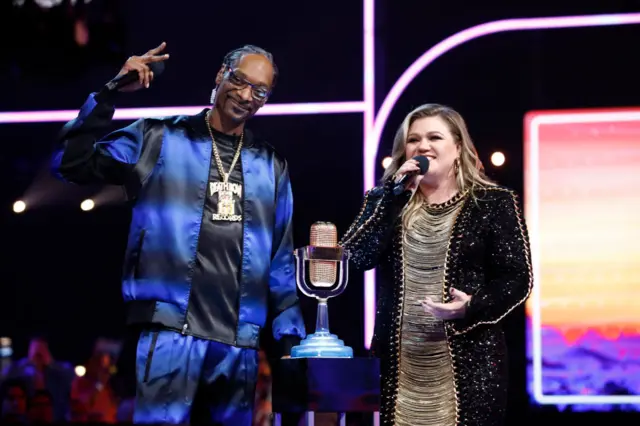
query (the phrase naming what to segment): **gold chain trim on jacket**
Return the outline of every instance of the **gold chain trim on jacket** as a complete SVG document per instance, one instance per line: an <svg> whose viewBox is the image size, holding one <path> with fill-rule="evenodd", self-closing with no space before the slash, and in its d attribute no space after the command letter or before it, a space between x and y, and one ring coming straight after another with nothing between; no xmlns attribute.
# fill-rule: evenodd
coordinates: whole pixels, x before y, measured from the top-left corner
<svg viewBox="0 0 640 426"><path fill-rule="evenodd" d="M449 299L446 290L449 286L449 260L451 252L451 243L454 231L457 229L458 219L460 215L465 209L468 199L462 200L462 205L456 213L450 232L449 236L444 264L443 283L443 302ZM448 327L444 327L447 334L447 345L451 361L451 366L453 375L455 402L455 424L459 426L460 418L460 399L458 381L457 379L459 376L457 369L457 365L458 361L452 347L451 340L451 336L449 333Z"/></svg>
<svg viewBox="0 0 640 426"><path fill-rule="evenodd" d="M378 218L378 212L384 197L381 197L375 206L374 210L367 220L355 231L354 231L353 235L340 244L342 246L349 244L354 238L360 234L362 230L368 226L373 220ZM359 240L356 240L356 244L357 242Z"/></svg>
<svg viewBox="0 0 640 426"><path fill-rule="evenodd" d="M396 349L394 354L395 364L395 377L393 377L394 388L390 396L392 407L387 407L385 414L389 417L390 424L395 424L395 415L397 407L397 397L399 390L400 349L401 343L400 336L401 332L403 311L404 291L404 252L402 244L402 240L404 236L404 228L399 221L396 231L396 239L394 242L399 253L398 257L394 262L394 268L398 268L398 271L394 271L400 273L399 286L397 296L396 304L397 315L393 319L393 324L394 330L390 344L394 344ZM384 424L389 424L385 420Z"/></svg>
<svg viewBox="0 0 640 426"><path fill-rule="evenodd" d="M516 196L514 192L503 188L496 187L490 189L509 193L512 201L522 240L525 242L525 257L529 273L528 289L523 298L510 307L497 319L490 321L479 321L462 330L457 331L455 330L451 330L453 335L461 335L481 325L489 325L496 324L499 322L518 306L524 302L529 296L532 290L533 284L533 276L530 249L526 243L528 239L524 230L522 216L520 208L519 208L516 200Z"/></svg>

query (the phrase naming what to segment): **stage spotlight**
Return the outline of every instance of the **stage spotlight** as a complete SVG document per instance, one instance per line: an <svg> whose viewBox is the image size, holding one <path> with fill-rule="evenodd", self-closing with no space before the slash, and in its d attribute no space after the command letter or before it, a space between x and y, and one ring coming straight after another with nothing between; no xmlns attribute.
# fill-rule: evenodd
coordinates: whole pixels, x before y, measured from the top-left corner
<svg viewBox="0 0 640 426"><path fill-rule="evenodd" d="M74 368L76 376L81 377L83 377L86 373L86 369L84 366L80 365L79 365Z"/></svg>
<svg viewBox="0 0 640 426"><path fill-rule="evenodd" d="M390 166L392 162L392 158L387 156L382 161L382 165L384 169L386 169Z"/></svg>
<svg viewBox="0 0 640 426"><path fill-rule="evenodd" d="M88 211L94 208L95 205L93 200L89 199L85 199L81 204L81 206L80 206L83 211Z"/></svg>
<svg viewBox="0 0 640 426"><path fill-rule="evenodd" d="M506 159L504 154L498 151L493 153L491 157L491 161L493 165L498 167L503 165L504 164Z"/></svg>
<svg viewBox="0 0 640 426"><path fill-rule="evenodd" d="M26 208L26 203L20 199L13 204L13 211L16 213L20 213L24 212Z"/></svg>

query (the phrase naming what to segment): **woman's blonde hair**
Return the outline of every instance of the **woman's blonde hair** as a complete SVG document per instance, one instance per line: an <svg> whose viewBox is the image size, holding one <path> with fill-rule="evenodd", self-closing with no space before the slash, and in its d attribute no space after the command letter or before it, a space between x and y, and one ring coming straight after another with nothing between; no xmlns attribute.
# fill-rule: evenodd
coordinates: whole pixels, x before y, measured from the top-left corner
<svg viewBox="0 0 640 426"><path fill-rule="evenodd" d="M392 153L392 161L385 171L383 181L392 177L406 160L405 156L407 136L410 127L416 120L428 117L440 117L448 125L449 129L460 149L456 178L456 182L459 192L469 191L473 198L477 188L496 185L484 174L484 169L468 131L465 121L459 113L447 106L436 104L425 104L416 108L406 116L396 133ZM402 219L404 227L409 227L415 214L426 200L423 194L418 189L404 208Z"/></svg>

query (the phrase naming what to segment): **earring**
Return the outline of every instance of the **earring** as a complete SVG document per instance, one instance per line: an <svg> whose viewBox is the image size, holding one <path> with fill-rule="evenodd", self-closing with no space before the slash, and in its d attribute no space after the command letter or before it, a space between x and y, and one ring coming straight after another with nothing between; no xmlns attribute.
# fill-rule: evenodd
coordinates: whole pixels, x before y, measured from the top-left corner
<svg viewBox="0 0 640 426"><path fill-rule="evenodd" d="M211 93L210 102L212 105L215 104L215 100L217 91L217 88L214 88Z"/></svg>
<svg viewBox="0 0 640 426"><path fill-rule="evenodd" d="M457 175L459 171L460 165L459 157L454 160L453 167L454 165L454 173Z"/></svg>

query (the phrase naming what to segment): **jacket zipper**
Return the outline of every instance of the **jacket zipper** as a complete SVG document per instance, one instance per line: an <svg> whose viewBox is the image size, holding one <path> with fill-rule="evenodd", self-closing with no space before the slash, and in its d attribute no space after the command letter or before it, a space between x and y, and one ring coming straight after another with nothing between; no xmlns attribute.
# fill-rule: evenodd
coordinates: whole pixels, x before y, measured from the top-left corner
<svg viewBox="0 0 640 426"><path fill-rule="evenodd" d="M234 335L233 345L237 347L238 337L238 333L240 321L241 296L243 291L243 273L245 254L245 241L244 237L245 231L245 222L247 208L246 203L246 195L245 193L246 185L244 185L245 173L244 175L245 167L244 161L245 155L241 149L239 163L241 168L240 173L242 177L242 181L241 184L243 189L242 192L243 196L241 200L242 206L242 229L241 236L242 246L240 263L239 268L239 280L238 284L240 292L237 299L236 306L237 317L236 320L236 329ZM276 186L276 192L277 190L277 184ZM275 216L274 218L274 224L275 222Z"/></svg>
<svg viewBox="0 0 640 426"><path fill-rule="evenodd" d="M209 189L211 173L213 149L211 145L211 152L209 156L209 166L205 186L205 191L202 203L202 207L201 220L198 230L197 238L196 251L193 256L189 286L189 290L183 323L181 334L186 335L188 328L188 312L192 290L192 284L193 274L195 267L195 263L197 260L197 255L199 248L201 227L205 219L206 203Z"/></svg>

